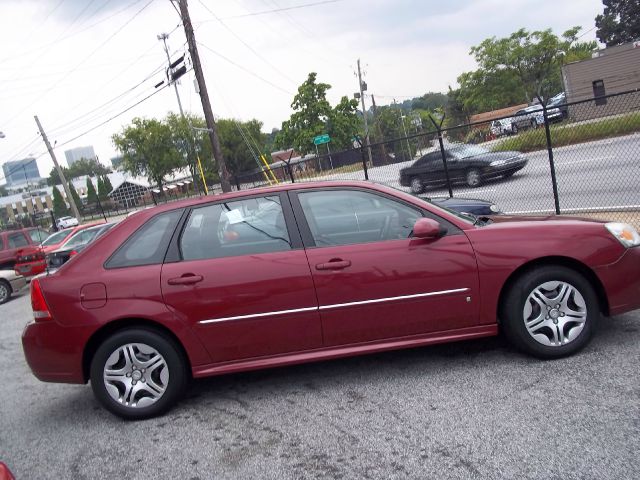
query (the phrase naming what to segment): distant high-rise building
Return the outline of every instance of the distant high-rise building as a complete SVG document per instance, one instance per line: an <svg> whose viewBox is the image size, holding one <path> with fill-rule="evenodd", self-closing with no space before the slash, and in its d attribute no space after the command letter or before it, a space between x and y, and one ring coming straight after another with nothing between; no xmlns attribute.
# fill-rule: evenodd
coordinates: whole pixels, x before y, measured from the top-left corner
<svg viewBox="0 0 640 480"><path fill-rule="evenodd" d="M79 147L64 151L67 164L70 167L76 162L84 158L85 159L90 160L97 159L93 146L86 146L84 147Z"/></svg>
<svg viewBox="0 0 640 480"><path fill-rule="evenodd" d="M2 166L7 185L11 186L13 185L26 184L33 180L36 182L40 180L40 175L37 163L35 158L27 158L25 159L5 162Z"/></svg>

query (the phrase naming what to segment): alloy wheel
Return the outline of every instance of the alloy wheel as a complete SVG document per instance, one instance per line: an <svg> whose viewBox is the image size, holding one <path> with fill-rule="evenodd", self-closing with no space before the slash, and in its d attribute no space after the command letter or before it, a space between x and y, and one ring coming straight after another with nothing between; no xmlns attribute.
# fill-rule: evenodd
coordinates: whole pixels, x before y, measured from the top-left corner
<svg viewBox="0 0 640 480"><path fill-rule="evenodd" d="M4 303L8 300L9 296L9 288L4 282L0 282L0 304Z"/></svg>
<svg viewBox="0 0 640 480"><path fill-rule="evenodd" d="M587 319L587 309L584 297L573 285L563 281L549 281L538 286L528 296L523 309L523 318L526 329L533 339L542 345L556 347L568 344L575 340L583 330Z"/></svg>

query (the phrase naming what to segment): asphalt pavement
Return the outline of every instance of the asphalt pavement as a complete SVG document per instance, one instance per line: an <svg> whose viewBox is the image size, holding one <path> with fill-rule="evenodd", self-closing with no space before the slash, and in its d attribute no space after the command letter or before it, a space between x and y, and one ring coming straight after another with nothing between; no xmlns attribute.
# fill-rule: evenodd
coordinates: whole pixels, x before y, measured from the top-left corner
<svg viewBox="0 0 640 480"><path fill-rule="evenodd" d="M165 416L141 422L127 422L114 417L96 403L89 386L41 383L31 375L22 353L20 335L31 314L26 292L0 307L0 459L8 464L18 479L94 479L98 478L161 479L298 479L302 478L389 479L640 479L640 381L640 311L601 321L598 334L586 349L571 358L542 362L514 351L500 337L305 365L211 378L194 382L184 400Z"/></svg>

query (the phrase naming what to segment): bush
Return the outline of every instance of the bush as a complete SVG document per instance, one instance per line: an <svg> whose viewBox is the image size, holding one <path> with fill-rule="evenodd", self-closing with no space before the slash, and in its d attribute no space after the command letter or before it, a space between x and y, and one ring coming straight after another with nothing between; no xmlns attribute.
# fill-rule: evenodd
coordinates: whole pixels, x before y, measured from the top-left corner
<svg viewBox="0 0 640 480"><path fill-rule="evenodd" d="M633 113L606 119L576 124L560 125L554 125L550 126L551 139L553 147L557 147L628 134L640 131L640 112ZM533 130L529 130L507 139L495 145L493 151L514 151L528 152L547 148L545 131L544 127Z"/></svg>

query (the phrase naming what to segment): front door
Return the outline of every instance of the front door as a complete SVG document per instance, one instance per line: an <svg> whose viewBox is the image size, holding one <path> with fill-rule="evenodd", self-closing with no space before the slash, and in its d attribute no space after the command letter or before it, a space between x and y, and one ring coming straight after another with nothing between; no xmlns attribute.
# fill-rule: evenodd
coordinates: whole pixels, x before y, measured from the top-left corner
<svg viewBox="0 0 640 480"><path fill-rule="evenodd" d="M286 194L274 194L209 204L192 209L179 238L174 240L178 255L176 259L163 265L161 279L163 296L167 305L184 320L190 323L207 348L215 363L246 358L266 356L321 347L322 337L315 291L307 260Z"/></svg>
<svg viewBox="0 0 640 480"><path fill-rule="evenodd" d="M472 248L466 236L456 227L434 215L381 194L356 189L330 188L301 191L291 195L305 245L317 292L325 344L329 346L355 343L471 327L477 324L479 307L477 266ZM431 216L449 230L445 235L435 240L415 239L410 236L415 221L422 216Z"/></svg>

